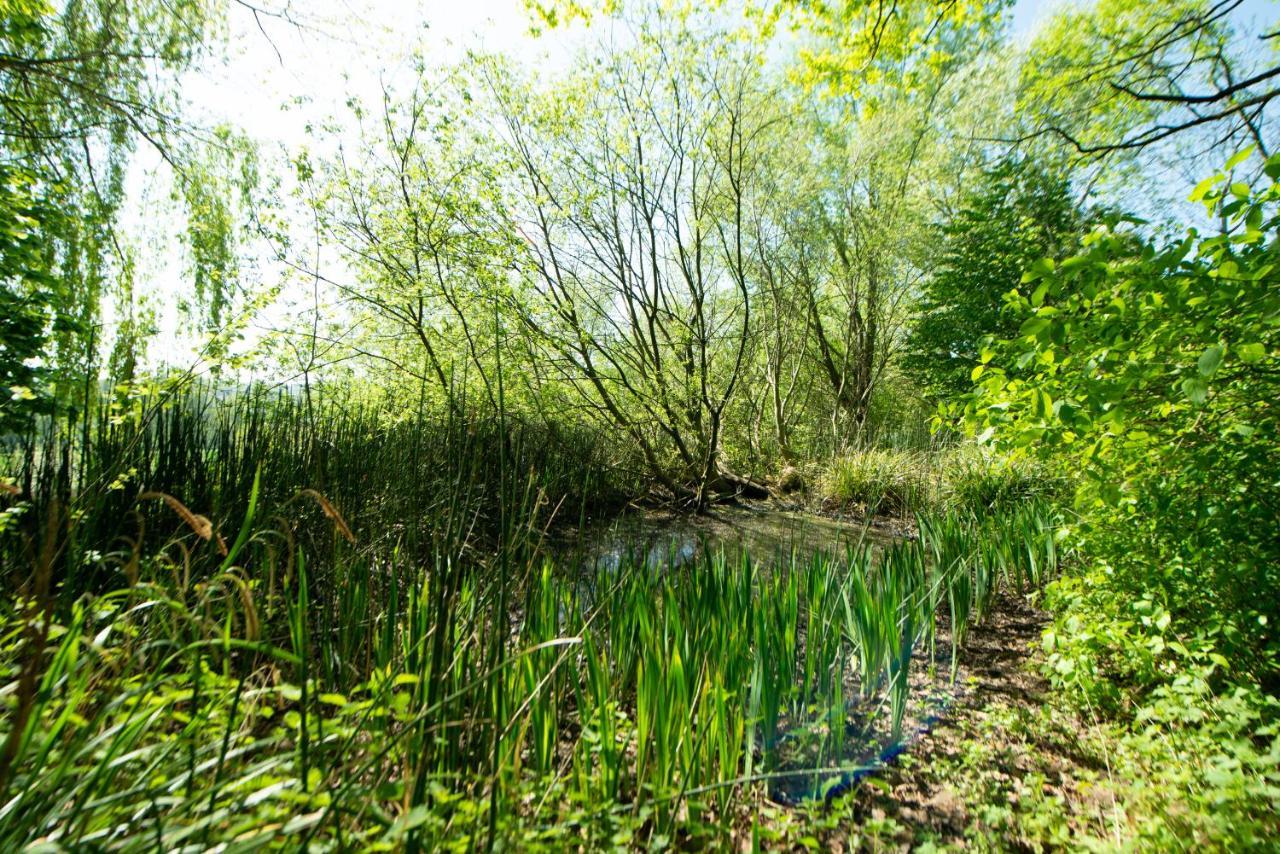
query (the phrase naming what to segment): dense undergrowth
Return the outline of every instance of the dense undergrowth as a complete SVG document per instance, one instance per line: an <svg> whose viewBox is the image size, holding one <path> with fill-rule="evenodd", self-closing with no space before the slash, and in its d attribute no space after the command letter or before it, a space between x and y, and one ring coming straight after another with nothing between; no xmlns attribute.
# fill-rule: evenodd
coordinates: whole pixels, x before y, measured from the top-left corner
<svg viewBox="0 0 1280 854"><path fill-rule="evenodd" d="M67 595L117 584L123 572L190 524L183 512L174 513L174 500L200 514L221 550L241 527L246 499L254 489L265 512L289 519L291 529L327 560L335 547L326 515L341 507L344 534L359 529L361 543L381 548L394 542L402 552L418 557L432 553L437 538L463 538L478 545L495 543L507 522L502 515L507 505L536 531L557 520L577 523L583 515L615 513L629 497L627 458L591 431L566 425L532 424L510 416L455 417L446 412L410 412L338 400L317 403L297 394L195 387L180 393L152 390L95 407L89 423L45 420L7 441L6 480L23 498L0 522L26 535L0 541L0 553L15 585L23 580L34 555L20 549L24 541L38 549L50 518L57 518L58 544L54 557ZM466 519L466 532L442 529ZM518 479L524 492L509 491Z"/></svg>
<svg viewBox="0 0 1280 854"><path fill-rule="evenodd" d="M1256 187L1227 181L1236 159L1193 193L1222 225L1223 233L1165 243L1138 235L1119 221L1099 226L1075 256L1039 264L1007 298L1009 311L1022 320L1019 337L991 344L975 374L981 381L965 407L970 426L997 437L1006 453L1020 454L1079 477L1071 542L1080 558L1077 570L1047 587L1044 602L1055 618L1043 641L1043 666L1057 697L1104 730L1131 783L1122 795L1123 829L1117 838L1159 845L1205 845L1236 850L1267 847L1280 827L1280 746L1276 694L1280 681L1280 648L1274 630L1280 615L1280 542L1275 523L1280 506L1277 336L1280 299L1276 278L1280 158L1267 160L1267 181Z"/></svg>

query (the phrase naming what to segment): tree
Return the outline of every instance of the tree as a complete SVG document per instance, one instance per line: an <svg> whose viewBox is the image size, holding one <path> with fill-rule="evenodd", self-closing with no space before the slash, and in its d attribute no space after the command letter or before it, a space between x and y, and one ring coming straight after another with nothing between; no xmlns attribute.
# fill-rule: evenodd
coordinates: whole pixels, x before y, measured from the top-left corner
<svg viewBox="0 0 1280 854"><path fill-rule="evenodd" d="M829 423L832 443L837 449L872 441L871 407L903 344L912 305L936 258L930 225L942 215L954 188L961 185L974 160L975 148L965 139L979 114L988 117L1004 106L983 77L986 53L995 46L1002 3L916 4L783 2L770 6L772 13L800 29L799 63L794 70L809 103L804 130L810 165L798 192L775 211L770 260L762 262L770 283L786 283L792 301L804 306L804 323L788 325L803 332L801 384L795 371L774 367L765 377L791 378L792 394L775 396L773 423L787 424L786 404L803 399L812 409L804 418ZM785 342L777 338L770 349L781 353ZM782 307L776 285L772 285L774 303ZM817 394L794 394L796 385Z"/></svg>
<svg viewBox="0 0 1280 854"><path fill-rule="evenodd" d="M779 255L779 264L794 258L790 279L803 300L808 321L804 358L813 366L811 377L823 389L828 411L813 415L831 424L836 447L869 443L872 439L871 410L877 390L903 348L915 301L938 259L933 223L944 216L954 187L964 184L975 160L975 150L961 142L967 126L990 107L973 101L975 67L965 60L973 46L959 40L949 62L938 61L928 74L920 71L873 86L864 86L858 96L838 96L816 112L813 127L815 157L808 192L788 208L784 232L793 248Z"/></svg>
<svg viewBox="0 0 1280 854"><path fill-rule="evenodd" d="M823 416L815 404L814 371L806 353L813 334L810 294L801 274L815 266L822 251L820 243L801 238L797 230L802 227L797 212L813 194L815 171L809 158L777 158L765 176L760 190L767 202L755 205L748 225L751 277L756 283L757 318L743 384L749 393L741 395L730 415L730 432L755 464L779 458L790 465L812 446L812 434L822 426L813 423ZM791 121L786 130L781 150L795 151L808 149L811 125L804 121ZM794 106L792 116L802 115Z"/></svg>
<svg viewBox="0 0 1280 854"><path fill-rule="evenodd" d="M1280 93L1280 67L1260 43L1276 36L1262 35L1251 45L1240 38L1233 27L1232 16L1240 11L1244 0L1178 0L1156 4L1134 0L1098 0L1090 6L1066 8L1035 38L1023 70L1021 106L1028 123L1023 137L1052 137L1066 143L1073 153L1087 159L1106 158L1197 136L1202 150L1222 145L1227 151L1253 144L1261 160L1269 154L1273 134L1266 121L1266 108Z"/></svg>
<svg viewBox="0 0 1280 854"><path fill-rule="evenodd" d="M232 214L232 188L252 185L253 171L244 167L246 145L228 132L202 128L184 117L180 77L209 56L223 38L226 13L236 0L96 0L51 4L35 0L0 0L0 151L7 162L36 178L50 206L77 214L45 220L39 225L45 302L54 320L46 362L69 380L62 385L81 390L84 376L96 371L99 347L113 342L118 365L133 365L141 341L129 320L133 315L132 258L118 219L127 190L126 173L138 143L158 153L172 169L188 222L186 231L194 291L190 304L210 309L210 323L216 326L233 286L235 218ZM115 299L119 315L125 318L119 341L103 341L99 328L103 303Z"/></svg>
<svg viewBox="0 0 1280 854"><path fill-rule="evenodd" d="M852 142L835 146L826 166L832 179L819 196L812 211L814 224L804 239L823 241L828 249L818 267L801 269L812 321L809 356L819 367L834 403L838 432L856 444L866 442L872 394L901 343L910 300L931 264L922 226L928 220L927 147L932 131L921 112L908 108L898 111L886 109L862 122Z"/></svg>
<svg viewBox="0 0 1280 854"><path fill-rule="evenodd" d="M903 361L906 368L931 394L945 398L963 393L972 386L971 376L985 338L1007 339L1016 333L1018 320L1004 309L1004 296L1020 284L1022 273L1043 257L1058 257L1065 253L1083 233L1086 216L1075 203L1068 180L1029 158L1007 156L975 177L970 189L961 198L959 208L940 228L943 251L933 274L927 278Z"/></svg>
<svg viewBox="0 0 1280 854"><path fill-rule="evenodd" d="M534 290L518 309L567 387L575 391L578 403L603 422L622 430L637 446L655 477L672 493L700 508L716 493L742 491L763 494L763 488L728 470L723 457L724 417L742 378L756 314L747 232L763 177L775 152L772 133L782 120L775 97L753 53L728 35L654 21L642 22L633 47L610 51L579 67L572 85L544 99L495 79L493 90L512 157L521 172L517 213Z"/></svg>
<svg viewBox="0 0 1280 854"><path fill-rule="evenodd" d="M294 257L292 265L336 288L341 305L350 312L345 341L363 355L428 384L457 412L469 380L477 382L491 405L497 406L492 376L494 311L506 300L507 279L514 261L514 234L502 213L496 159L484 151L491 144L480 120L467 111L471 96L461 75L444 82L429 80L424 72L405 98L388 91L374 112L356 104L350 117L358 131L358 143L349 151L344 147L316 169L308 155L299 158L301 185L323 241L340 252L340 272L323 273L315 263Z"/></svg>

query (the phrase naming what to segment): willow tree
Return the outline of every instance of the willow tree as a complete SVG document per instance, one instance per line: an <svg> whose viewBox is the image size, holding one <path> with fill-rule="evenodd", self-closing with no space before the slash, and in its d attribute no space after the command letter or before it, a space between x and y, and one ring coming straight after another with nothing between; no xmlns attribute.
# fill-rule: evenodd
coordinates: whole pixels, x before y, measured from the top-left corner
<svg viewBox="0 0 1280 854"><path fill-rule="evenodd" d="M772 88L752 48L720 32L649 21L638 26L628 47L610 48L584 58L565 85L543 95L493 74L493 89L507 144L519 171L516 210L531 287L518 308L563 384L574 391L576 404L632 439L656 478L672 493L700 507L718 492L763 492L760 486L728 470L723 453L726 408L739 391L756 313L746 231L763 177L775 155L773 130L781 120Z"/></svg>
<svg viewBox="0 0 1280 854"><path fill-rule="evenodd" d="M205 319L216 328L233 287L236 202L228 186L253 184L252 163L243 144L231 133L201 126L187 118L180 77L215 53L225 36L228 10L243 7L234 0L82 0L57 4L34 0L0 1L0 152L10 176L21 175L35 193L36 208L61 214L25 223L42 249L38 275L7 283L12 295L42 319L39 334L53 339L40 349L67 386L78 388L96 371L102 346L113 345L115 364L126 374L136 361L141 332L134 320L133 275L135 260L119 222L129 188L125 177L139 145L150 149L168 164L185 218L191 289L186 302L205 311ZM102 308L108 300L115 302L119 333L116 341L102 340Z"/></svg>

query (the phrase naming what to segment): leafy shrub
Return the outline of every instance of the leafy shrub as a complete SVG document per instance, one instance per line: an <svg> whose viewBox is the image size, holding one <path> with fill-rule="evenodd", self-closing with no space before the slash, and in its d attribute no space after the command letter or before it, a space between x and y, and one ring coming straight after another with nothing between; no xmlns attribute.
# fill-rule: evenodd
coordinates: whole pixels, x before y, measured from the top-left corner
<svg viewBox="0 0 1280 854"><path fill-rule="evenodd" d="M1009 309L1023 319L1018 338L989 346L975 374L981 383L967 402L968 426L999 443L1080 472L1081 546L1107 573L1091 585L1090 606L1070 611L1085 620L1101 615L1122 625L1131 621L1130 606L1146 601L1165 609L1179 638L1201 638L1236 664L1237 672L1272 687L1280 681L1280 643L1272 628L1280 615L1280 542L1274 524L1280 493L1280 410L1272 403L1280 397L1280 292L1276 261L1280 252L1280 156L1266 162L1270 185L1255 189L1226 175L1244 159L1238 156L1192 194L1232 233L1203 237L1193 231L1183 240L1162 246L1117 222L1094 230L1078 255L1056 262L1046 259L1027 274L1023 292L1009 294Z"/></svg>
<svg viewBox="0 0 1280 854"><path fill-rule="evenodd" d="M1003 446L1080 472L1074 544L1085 560L1077 574L1049 585L1045 601L1056 617L1044 638L1046 674L1061 695L1110 727L1108 768L1119 781L1127 832L1141 848L1264 849L1280 830L1280 705L1273 695L1280 684L1280 642L1273 629L1280 612L1280 539L1274 534L1280 470L1280 324L1280 294L1276 274L1280 245L1280 157L1266 161L1270 186L1256 189L1227 176L1244 158L1240 155L1195 191L1225 233L1161 245L1116 222L1097 229L1074 258L1040 261L1024 279L1025 291L1008 295L1009 310L1024 319L1015 340L989 344L974 375L982 381L967 402L968 425Z"/></svg>

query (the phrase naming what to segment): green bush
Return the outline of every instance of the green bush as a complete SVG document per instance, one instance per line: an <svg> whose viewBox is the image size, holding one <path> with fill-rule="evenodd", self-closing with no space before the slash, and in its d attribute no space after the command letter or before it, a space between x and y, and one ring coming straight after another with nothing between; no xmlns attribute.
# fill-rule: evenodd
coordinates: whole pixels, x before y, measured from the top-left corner
<svg viewBox="0 0 1280 854"><path fill-rule="evenodd" d="M1234 675L1274 691L1280 683L1280 642L1273 629L1280 616L1280 539L1275 536L1276 509L1280 500L1280 369L1280 279L1276 274L1280 248L1280 156L1267 160L1265 186L1252 187L1227 176L1244 158L1236 158L1192 193L1230 233L1204 237L1194 232L1173 243L1151 240L1119 220L1094 231L1076 256L1040 262L1027 274L1023 290L1009 294L1008 309L1023 319L1018 338L988 346L975 373L980 383L966 403L969 428L1011 449L1078 472L1079 544L1102 574L1088 580L1087 598L1062 613L1080 620L1079 635L1105 639L1134 621L1133 607L1159 607L1181 642L1200 641L1234 663ZM1133 666L1115 661L1112 668L1127 678ZM1106 620L1106 631L1094 631L1094 620Z"/></svg>
<svg viewBox="0 0 1280 854"><path fill-rule="evenodd" d="M973 375L981 382L966 404L969 428L1014 453L1029 453L1079 474L1073 544L1083 560L1075 574L1049 584L1044 601L1056 618L1044 637L1045 673L1059 694L1111 731L1108 770L1119 781L1126 833L1142 848L1266 849L1276 837L1280 812L1280 642L1273 629L1280 616L1280 542L1274 526L1280 491L1280 370L1280 290L1276 273L1280 247L1280 157L1266 161L1267 186L1251 187L1230 177L1241 156L1193 192L1225 233L1161 244L1117 221L1095 230L1076 257L1038 262L1007 306L1022 321L1017 338L987 346Z"/></svg>

